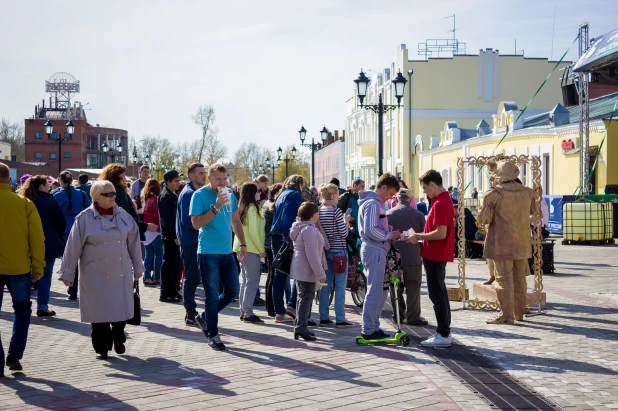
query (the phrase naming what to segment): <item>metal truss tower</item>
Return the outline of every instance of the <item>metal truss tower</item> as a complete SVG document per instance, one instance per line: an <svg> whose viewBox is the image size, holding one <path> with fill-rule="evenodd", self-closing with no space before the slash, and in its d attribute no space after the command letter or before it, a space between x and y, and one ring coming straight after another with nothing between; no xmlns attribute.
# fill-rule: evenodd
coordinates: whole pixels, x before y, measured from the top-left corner
<svg viewBox="0 0 618 411"><path fill-rule="evenodd" d="M589 194L590 186L588 181L590 172L589 155L589 113L590 109L589 102L589 73L585 73L579 72L577 76L579 103L580 112L579 125L580 153L580 195L583 196ZM579 57L583 56L587 50L590 44L589 37L589 24L585 23L579 26Z"/></svg>

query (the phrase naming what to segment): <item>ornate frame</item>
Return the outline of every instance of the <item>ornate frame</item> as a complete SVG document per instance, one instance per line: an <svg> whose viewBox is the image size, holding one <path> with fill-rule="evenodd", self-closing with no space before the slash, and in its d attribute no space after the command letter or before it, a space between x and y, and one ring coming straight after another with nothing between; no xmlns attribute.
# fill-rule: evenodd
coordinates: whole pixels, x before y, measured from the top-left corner
<svg viewBox="0 0 618 411"><path fill-rule="evenodd" d="M541 168L542 162L540 157L523 155L517 156L498 156L457 158L457 187L462 198L465 191L464 174L466 165L471 166L486 166L488 162L503 160L512 161L518 166L529 164L532 172L533 189L535 193L536 211L532 217L534 235L532 240L534 281L534 292L539 314L541 310L541 293L543 289L542 256L541 235L541 204L542 198L540 194L541 182ZM459 256L458 260L458 281L460 294L463 304L463 309L474 309L499 310L498 303L486 300L473 299L468 301L465 297L466 283L465 267L466 263L465 250L466 242L464 232L464 201L459 201L456 216L458 224L456 236Z"/></svg>

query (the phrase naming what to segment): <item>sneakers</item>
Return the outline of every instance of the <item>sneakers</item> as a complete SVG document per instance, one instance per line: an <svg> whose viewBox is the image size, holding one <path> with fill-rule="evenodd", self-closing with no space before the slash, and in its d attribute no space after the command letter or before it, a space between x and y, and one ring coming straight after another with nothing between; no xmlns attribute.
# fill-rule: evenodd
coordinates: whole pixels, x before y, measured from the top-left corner
<svg viewBox="0 0 618 411"><path fill-rule="evenodd" d="M191 318L186 315L185 316L185 320L184 318L185 325L190 326L197 326L197 321L196 323L195 319Z"/></svg>
<svg viewBox="0 0 618 411"><path fill-rule="evenodd" d="M356 324L347 321L343 321L341 322L336 322L335 327L338 328L348 328L356 326L354 325Z"/></svg>
<svg viewBox="0 0 618 411"><path fill-rule="evenodd" d="M244 314L240 314L239 318L241 322L244 321Z"/></svg>
<svg viewBox="0 0 618 411"><path fill-rule="evenodd" d="M290 322L294 321L294 318L293 318L286 313L287 314L276 314L275 318L275 322L278 323Z"/></svg>
<svg viewBox="0 0 618 411"><path fill-rule="evenodd" d="M310 326L315 327L319 325L313 320L311 319L308 319L307 325Z"/></svg>
<svg viewBox="0 0 618 411"><path fill-rule="evenodd" d="M197 325L202 331L205 336L208 337L208 334L207 325L203 318L202 318L200 314L197 314L194 318L195 321Z"/></svg>
<svg viewBox="0 0 618 411"><path fill-rule="evenodd" d="M391 335L384 332L383 330L379 329L373 333L379 337L377 338L390 338L391 336Z"/></svg>
<svg viewBox="0 0 618 411"><path fill-rule="evenodd" d="M288 308L285 313L293 319L297 318L296 317L296 312L294 308Z"/></svg>
<svg viewBox="0 0 618 411"><path fill-rule="evenodd" d="M333 321L329 319L325 319L327 320L320 320L320 326L330 325L333 324Z"/></svg>
<svg viewBox="0 0 618 411"><path fill-rule="evenodd" d="M449 347L451 346L452 338L450 333L448 337L442 337L439 333L428 339L427 340L421 341L421 345L425 347Z"/></svg>
<svg viewBox="0 0 618 411"><path fill-rule="evenodd" d="M222 342L218 334L214 337L209 339L208 344L211 348L217 351L221 351L225 350L225 346Z"/></svg>
<svg viewBox="0 0 618 411"><path fill-rule="evenodd" d="M20 363L19 359L16 358L11 355L8 355L6 359L6 365L9 369L10 370L15 371L19 371L23 370L22 366Z"/></svg>
<svg viewBox="0 0 618 411"><path fill-rule="evenodd" d="M265 300L261 299L263 298L259 298L254 300L253 306L265 306L266 304Z"/></svg>
<svg viewBox="0 0 618 411"><path fill-rule="evenodd" d="M247 317L246 318L245 316L243 321L247 323L264 323L264 321L257 316L256 315L252 315Z"/></svg>

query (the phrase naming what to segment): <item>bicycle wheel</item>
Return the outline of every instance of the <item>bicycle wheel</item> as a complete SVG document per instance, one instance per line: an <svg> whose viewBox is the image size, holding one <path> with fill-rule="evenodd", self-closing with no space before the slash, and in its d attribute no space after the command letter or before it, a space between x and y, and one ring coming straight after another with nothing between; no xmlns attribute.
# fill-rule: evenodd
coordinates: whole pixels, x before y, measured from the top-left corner
<svg viewBox="0 0 618 411"><path fill-rule="evenodd" d="M365 275L362 271L358 271L357 274L358 275L357 282L357 291L350 293L352 294L352 298L355 304L362 309L364 302L367 289L367 280Z"/></svg>

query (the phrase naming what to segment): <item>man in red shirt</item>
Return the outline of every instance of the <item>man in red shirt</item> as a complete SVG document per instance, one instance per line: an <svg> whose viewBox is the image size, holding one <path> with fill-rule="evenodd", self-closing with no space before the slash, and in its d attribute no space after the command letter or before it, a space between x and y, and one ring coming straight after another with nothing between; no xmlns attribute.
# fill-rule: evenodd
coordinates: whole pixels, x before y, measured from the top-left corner
<svg viewBox="0 0 618 411"><path fill-rule="evenodd" d="M433 304L437 323L437 334L420 344L427 347L449 347L451 343L450 325L451 321L450 306L445 281L445 275L446 263L454 261L454 210L452 201L448 191L442 185L442 178L439 172L430 170L421 176L419 180L424 192L431 201L432 206L429 212L423 234L412 232L412 235L404 240L413 244L423 240L421 255L425 269L429 297Z"/></svg>

